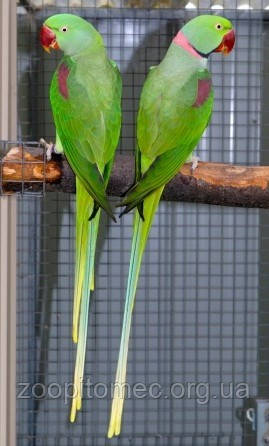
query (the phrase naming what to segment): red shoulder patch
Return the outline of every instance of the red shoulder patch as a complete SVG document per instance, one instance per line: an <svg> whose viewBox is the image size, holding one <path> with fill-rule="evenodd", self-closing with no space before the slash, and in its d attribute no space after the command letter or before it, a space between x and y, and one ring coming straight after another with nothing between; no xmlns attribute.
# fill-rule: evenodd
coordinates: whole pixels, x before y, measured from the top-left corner
<svg viewBox="0 0 269 446"><path fill-rule="evenodd" d="M210 94L212 82L211 83L211 79L199 79L198 82L197 96L195 101L193 105L193 107L200 107L208 98Z"/></svg>
<svg viewBox="0 0 269 446"><path fill-rule="evenodd" d="M62 63L59 68L58 71L58 82L59 90L62 96L66 99L68 99L68 89L67 82L68 76L70 71L68 67L65 63Z"/></svg>

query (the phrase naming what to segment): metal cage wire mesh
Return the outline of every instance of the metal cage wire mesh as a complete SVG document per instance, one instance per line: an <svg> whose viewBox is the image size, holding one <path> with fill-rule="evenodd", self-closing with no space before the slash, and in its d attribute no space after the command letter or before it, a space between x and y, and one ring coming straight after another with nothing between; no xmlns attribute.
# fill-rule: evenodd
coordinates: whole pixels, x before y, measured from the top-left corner
<svg viewBox="0 0 269 446"><path fill-rule="evenodd" d="M107 386L108 396L84 398L82 411L75 426L68 423L69 401L64 401L64 389L72 380L75 352L71 339L71 324L74 263L74 196L56 193L41 198L25 195L20 199L18 233L18 389L24 383L29 383L25 398L18 398L18 445L75 446L98 445L171 446L175 445L236 446L247 444L244 421L239 415L245 401L235 395L235 385L246 382L251 396L265 396L268 389L268 356L261 339L269 339L262 327L267 324L265 303L261 319L260 287L266 300L267 227L266 212L201 205L173 203L161 203L152 229L141 272L132 329L127 379L130 384L141 383L147 387L157 382L163 391L161 397L130 398L126 401L121 438L110 441L105 438L111 401L109 387L114 378L119 343L131 240L132 216L128 215L116 225L103 218L97 260L97 281L90 315L85 379ZM215 106L211 124L199 145L198 154L204 160L250 164L258 164L265 159L266 123L262 114L266 98L264 93L264 66L267 44L261 37L266 30L265 12L226 10L225 15L233 20L237 33L237 49L229 58L221 59L217 56L210 62L215 90ZM86 7L67 9L90 20L104 36L110 57L118 63L123 76L123 127L119 151L134 150L135 119L141 87L150 66L160 62L177 28L200 11L168 9L99 9ZM54 133L48 96L50 78L57 62L55 58L43 54L37 39L37 31L44 18L53 13L67 11L60 4L55 8L35 10L18 9L19 39L18 43L19 137L25 139L54 138ZM173 383L183 384L185 390L188 383L209 384L209 401L204 405L193 391L187 397L170 396ZM230 383L234 386L232 397L220 398L220 382L227 393ZM60 387L62 394L57 398L47 390L55 384L54 393Z"/></svg>
<svg viewBox="0 0 269 446"><path fill-rule="evenodd" d="M47 160L45 147L40 144L40 142L28 141L14 141L0 140L0 195L9 194L15 192L22 195L27 194L28 196L32 194L42 196L44 195L46 188L46 170ZM41 167L41 178L33 179L27 179L26 170L29 165L33 170L36 167ZM6 172L12 173L14 174L9 177ZM32 156L30 160L28 156Z"/></svg>

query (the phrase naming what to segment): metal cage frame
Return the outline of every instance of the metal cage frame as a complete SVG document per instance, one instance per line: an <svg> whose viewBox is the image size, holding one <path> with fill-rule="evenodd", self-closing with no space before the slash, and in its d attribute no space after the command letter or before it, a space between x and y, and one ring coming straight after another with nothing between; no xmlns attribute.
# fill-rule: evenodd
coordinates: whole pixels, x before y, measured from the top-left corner
<svg viewBox="0 0 269 446"><path fill-rule="evenodd" d="M0 315L0 355L1 359L0 376L0 437L3 445L16 446L16 266L16 219L16 196L11 196L0 197ZM7 139L17 136L17 95L16 91L17 77L16 69L17 49L16 20L16 0L0 0L0 138Z"/></svg>

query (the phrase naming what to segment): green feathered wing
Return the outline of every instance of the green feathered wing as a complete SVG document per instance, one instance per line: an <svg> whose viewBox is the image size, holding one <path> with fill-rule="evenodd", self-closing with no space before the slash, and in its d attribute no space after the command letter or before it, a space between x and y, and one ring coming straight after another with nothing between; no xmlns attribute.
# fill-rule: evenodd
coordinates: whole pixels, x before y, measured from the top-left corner
<svg viewBox="0 0 269 446"><path fill-rule="evenodd" d="M112 405L110 422L108 432L108 438L119 435L121 428L121 422L124 400L127 360L132 311L134 306L136 289L138 281L141 262L152 222L165 184L172 179L193 151L209 122L213 105L213 92L210 88L207 96L202 104L197 103L199 80L204 80L211 85L210 74L204 67L198 59L190 55L181 48L172 43L165 57L159 66L153 68L147 77L141 95L137 123L136 174L136 182L121 204L126 207L123 213L129 212L132 208L137 208L135 212L129 272L126 295L121 341L115 383L116 383Z"/></svg>
<svg viewBox="0 0 269 446"><path fill-rule="evenodd" d="M106 195L106 190L120 133L121 119L121 78L116 64L107 58L104 48L100 48L93 55L90 49L80 57L73 58L65 56L61 61L54 75L51 86L50 97L57 134L63 148L68 161L76 176L76 262L73 319L73 339L77 346L76 362L74 376L74 390L70 418L71 422L75 421L77 411L81 409L82 395L82 384L85 360L90 293L94 290L94 263L100 216L100 207L104 209L109 216L114 218L111 208Z"/></svg>

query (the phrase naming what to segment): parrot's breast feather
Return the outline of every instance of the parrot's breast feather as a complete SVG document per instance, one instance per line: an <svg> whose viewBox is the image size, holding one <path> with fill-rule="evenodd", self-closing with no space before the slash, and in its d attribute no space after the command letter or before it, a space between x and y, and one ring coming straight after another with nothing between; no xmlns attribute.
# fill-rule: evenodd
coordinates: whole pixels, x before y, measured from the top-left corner
<svg viewBox="0 0 269 446"><path fill-rule="evenodd" d="M63 62L60 66L58 70L58 85L60 93L65 99L68 99L69 94L68 89L67 81L70 71L68 66Z"/></svg>

